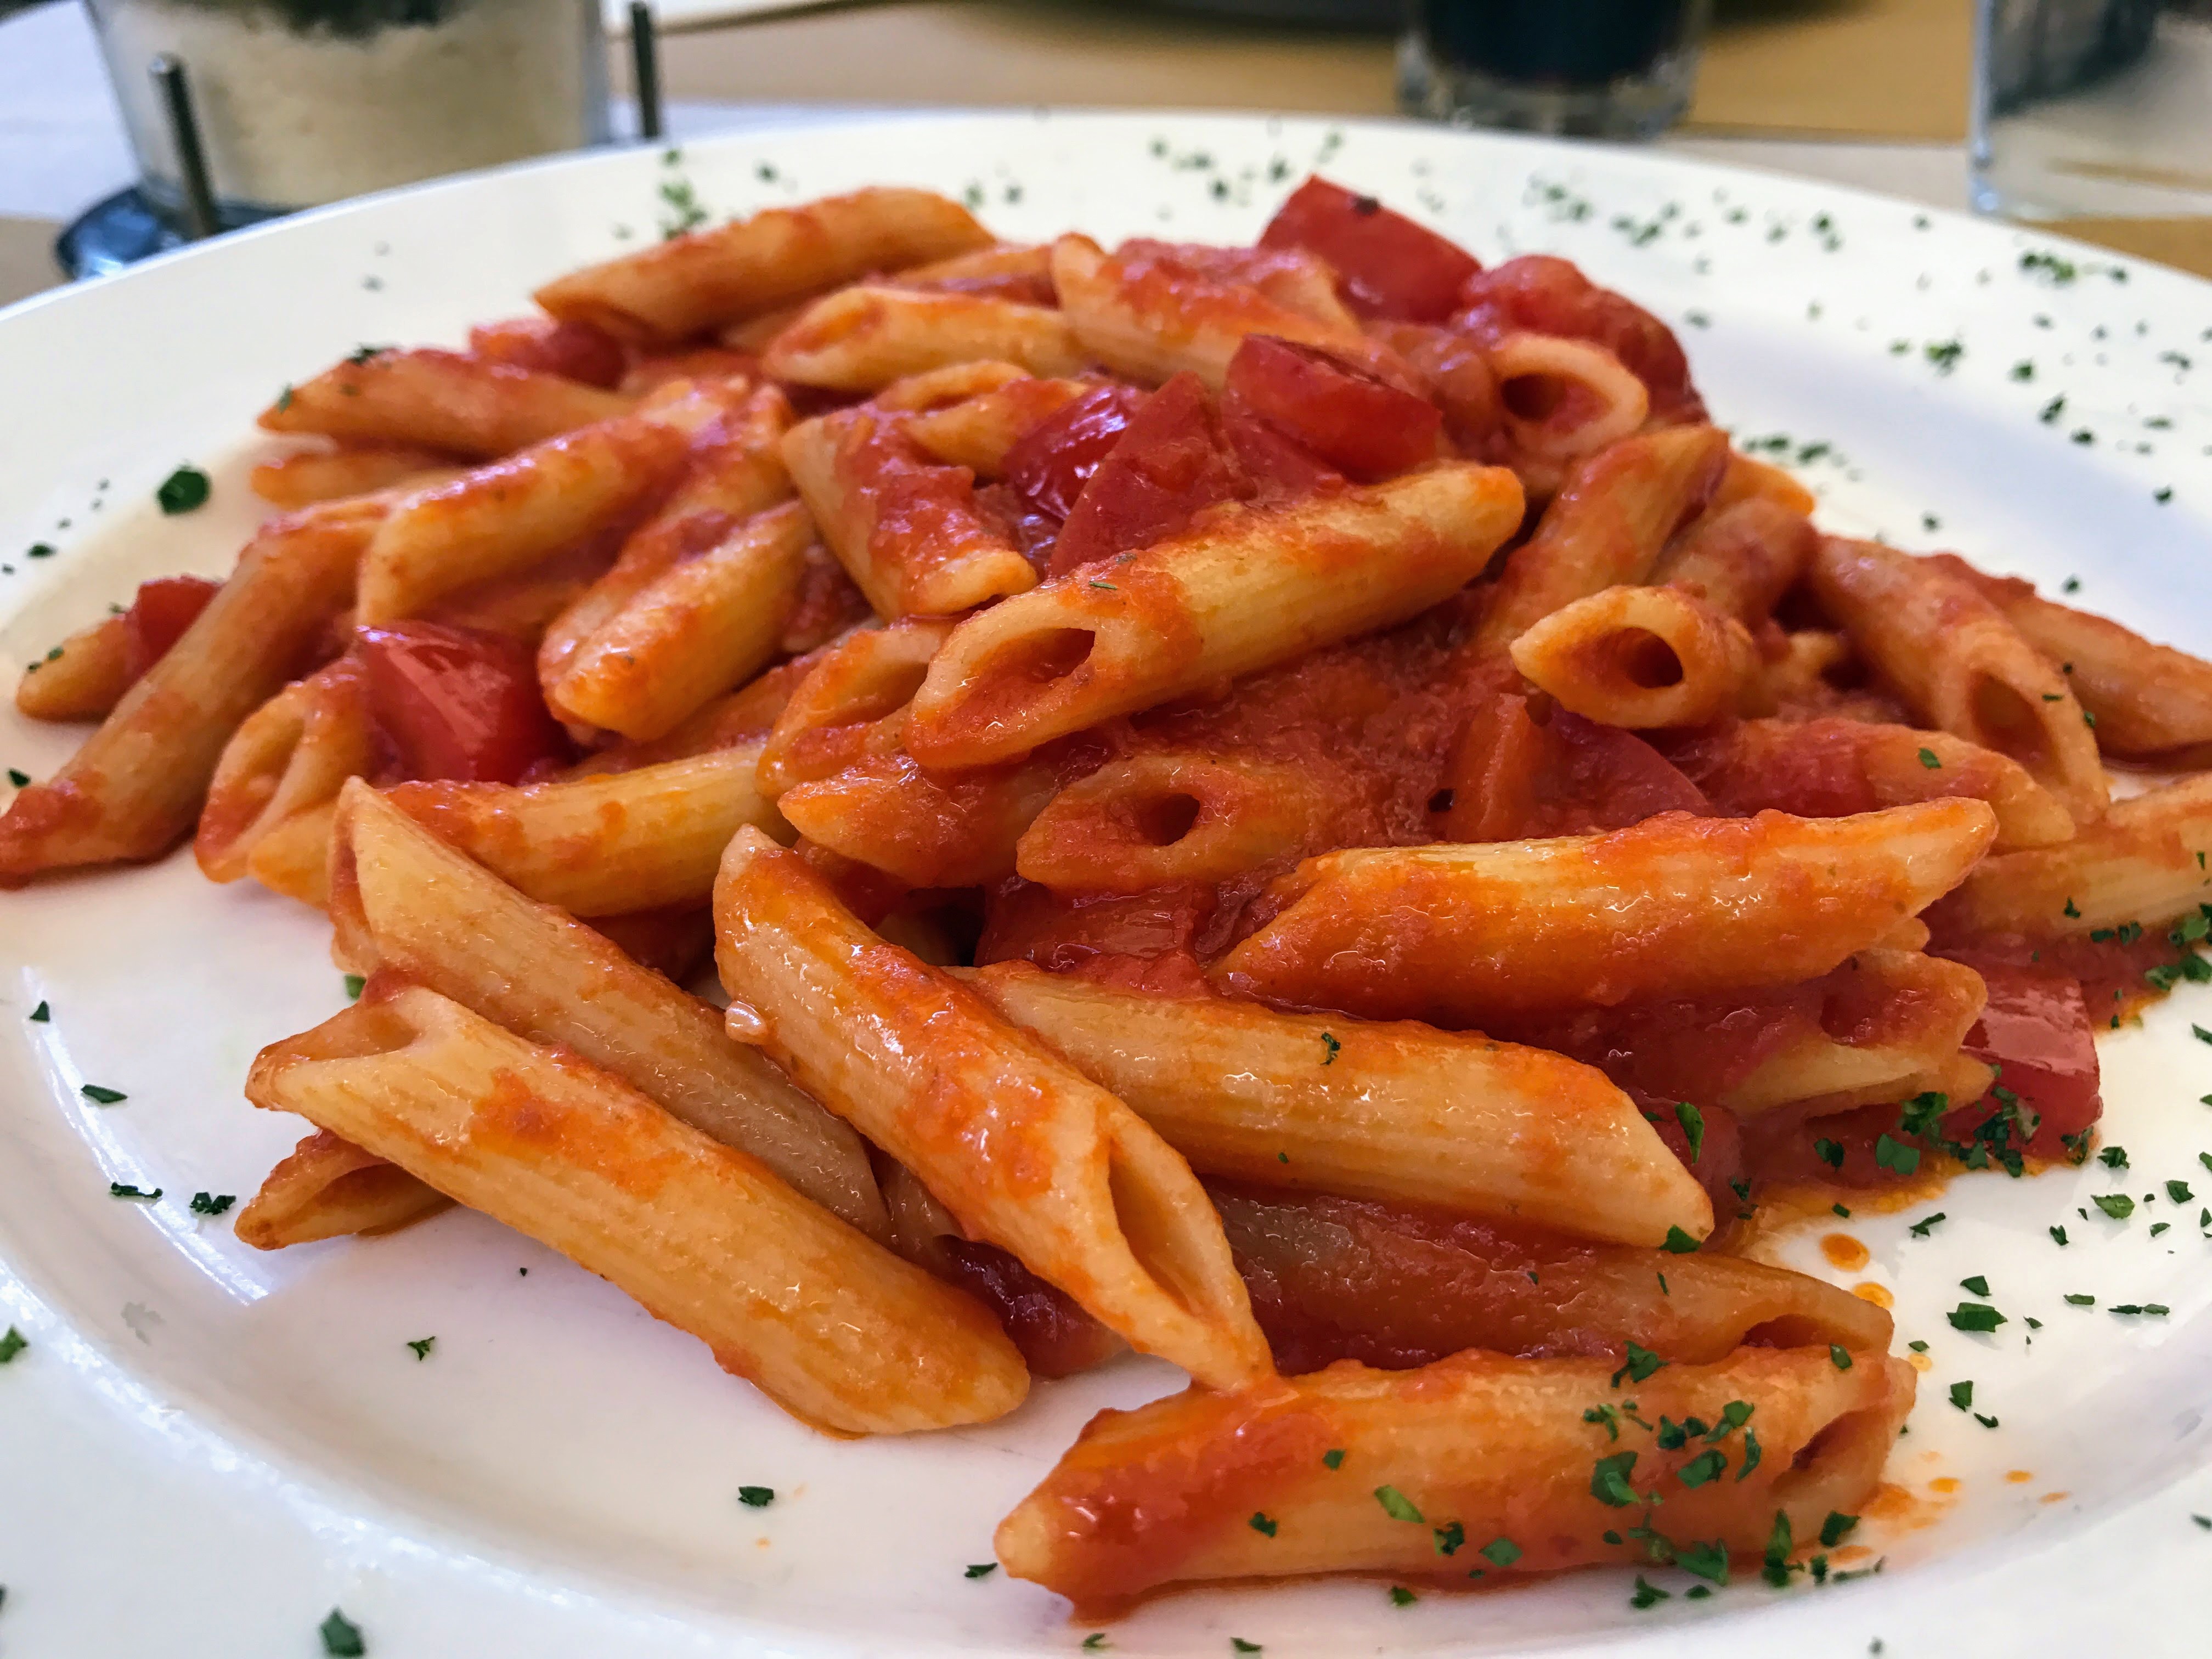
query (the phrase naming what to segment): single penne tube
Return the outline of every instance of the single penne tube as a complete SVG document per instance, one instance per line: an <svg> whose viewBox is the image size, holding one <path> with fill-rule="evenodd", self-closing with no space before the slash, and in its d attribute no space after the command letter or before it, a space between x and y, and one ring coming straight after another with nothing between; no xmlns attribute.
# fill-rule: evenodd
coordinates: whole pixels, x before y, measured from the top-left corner
<svg viewBox="0 0 2212 1659"><path fill-rule="evenodd" d="M1814 494L1784 469L1731 449L1726 470L1709 506L1715 514L1750 498L1764 498L1800 516L1811 515L1818 502Z"/></svg>
<svg viewBox="0 0 2212 1659"><path fill-rule="evenodd" d="M873 392L904 377L970 362L1006 362L1040 375L1071 374L1087 361L1069 318L1059 310L990 296L954 292L924 292L865 284L844 289L814 302L769 343L762 358L765 370L784 382L854 392Z"/></svg>
<svg viewBox="0 0 2212 1659"><path fill-rule="evenodd" d="M1909 951L1870 947L1854 955L1844 966L1851 977L1848 1014L1839 1006L1833 1020L1825 1008L1819 1025L1761 1058L1750 1072L1720 1092L1714 1101L1741 1117L1751 1117L1787 1105L1814 1102L1822 1112L1904 1099L1917 1091L1904 1086L1923 1074L1948 1066L1982 1014L1988 994L1979 973L1962 964Z"/></svg>
<svg viewBox="0 0 2212 1659"><path fill-rule="evenodd" d="M1216 883L1327 841L1322 839L1337 806L1307 769L1247 756L1149 751L1115 760L1058 791L1021 836L1014 866L1024 878L1063 892L1133 893L1182 881Z"/></svg>
<svg viewBox="0 0 2212 1659"><path fill-rule="evenodd" d="M927 766L975 766L1014 757L1050 739L1418 615L1479 575L1522 519L1522 489L1508 470L1455 462L1371 486L1357 486L1279 508L1236 510L1110 564L1066 575L963 621L939 650L912 703L906 735L908 750Z"/></svg>
<svg viewBox="0 0 2212 1659"><path fill-rule="evenodd" d="M998 1016L969 988L861 927L803 859L748 830L732 838L715 891L718 967L732 999L732 1035L758 1042L803 1086L919 1176L970 1236L1001 1246L1139 1350L1172 1360L1212 1387L1231 1388L1267 1374L1268 1358L1211 1205L1185 1163L1127 1106Z"/></svg>
<svg viewBox="0 0 2212 1659"><path fill-rule="evenodd" d="M623 414L635 400L576 381L442 350L415 349L360 353L305 383L289 387L258 419L262 428L279 433L318 434L356 445L414 447L484 461Z"/></svg>
<svg viewBox="0 0 2212 1659"><path fill-rule="evenodd" d="M887 873L909 886L922 888L967 887L995 884L1015 872L1020 841L1060 787L1059 768L1039 758L955 772L935 772L923 768L902 750L867 756L827 776L797 784L777 797L777 809L797 833L817 846Z"/></svg>
<svg viewBox="0 0 2212 1659"><path fill-rule="evenodd" d="M273 1168L254 1196L241 1208L233 1227L236 1237L254 1249L273 1250L332 1237L389 1232L448 1207L452 1200L407 1171L324 1129L316 1129Z"/></svg>
<svg viewBox="0 0 2212 1659"><path fill-rule="evenodd" d="M246 873L266 890L319 909L327 908L329 896L328 866L336 805L334 799L301 811L263 830L256 836L247 856Z"/></svg>
<svg viewBox="0 0 2212 1659"><path fill-rule="evenodd" d="M102 720L112 711L131 684L128 625L120 616L110 616L68 636L28 668L17 684L15 701L18 712L31 719L58 722Z"/></svg>
<svg viewBox="0 0 2212 1659"><path fill-rule="evenodd" d="M2063 804L2015 761L1959 736L1877 721L1826 717L1809 720L1751 720L1729 724L1669 751L1669 757L1723 811L1748 813L1768 809L1820 817L1942 798L1970 797L1987 801L1996 816L1996 834L1991 850L2000 853L2066 841L2075 834L2074 820Z"/></svg>
<svg viewBox="0 0 2212 1659"><path fill-rule="evenodd" d="M933 459L948 465L969 467L978 477L994 479L1003 477L1007 453L1023 434L1098 384L1074 378L1024 378L949 404L914 414L905 423L907 434Z"/></svg>
<svg viewBox="0 0 2212 1659"><path fill-rule="evenodd" d="M861 629L821 653L778 714L760 758L760 787L775 798L798 784L830 776L863 757L899 754L907 709L931 659L954 625L945 620L907 619L888 627Z"/></svg>
<svg viewBox="0 0 2212 1659"><path fill-rule="evenodd" d="M572 432L476 470L452 483L415 492L394 506L362 558L357 606L361 622L377 624L416 615L433 602L477 581L517 571L610 528L670 482L684 461L687 434L663 421L641 412Z"/></svg>
<svg viewBox="0 0 2212 1659"><path fill-rule="evenodd" d="M1749 626L1767 617L1802 572L1818 541L1818 533L1807 515L1767 496L1755 495L1723 506L1717 491L1714 501L1665 549L1650 574L1650 580L1691 592L1716 611Z"/></svg>
<svg viewBox="0 0 2212 1659"><path fill-rule="evenodd" d="M340 952L358 971L395 970L534 1042L574 1053L617 1076L694 1128L754 1156L793 1188L871 1236L882 1237L888 1223L862 1140L755 1051L729 1038L718 1012L635 960L599 932L525 896L424 830L364 785L349 790L334 846L338 895L332 908Z"/></svg>
<svg viewBox="0 0 2212 1659"><path fill-rule="evenodd" d="M1082 1608L1108 1607L1170 1583L1357 1571L1459 1583L1597 1565L1691 1564L1700 1575L1725 1583L1733 1557L1760 1555L1777 1536L1815 1539L1832 1514L1862 1511L1915 1395L1916 1373L1905 1363L1870 1353L1840 1370L1826 1348L1745 1349L1714 1364L1668 1364L1623 1391L1611 1359L1519 1359L1473 1351L1413 1370L1382 1372L1348 1361L1310 1376L1270 1380L1228 1395L1193 1389L1133 1410L1100 1413L1043 1482L1000 1525L994 1542L1008 1572L1065 1595ZM1694 1439L1656 1426L1693 1419L1704 1425Z"/></svg>
<svg viewBox="0 0 2212 1659"><path fill-rule="evenodd" d="M1759 653L1744 624L1685 590L1667 586L1616 586L1560 606L1522 631L1509 647L1512 661L1528 680L1573 713L1607 725L1640 730L1703 725L1732 714L1762 690Z"/></svg>
<svg viewBox="0 0 2212 1659"><path fill-rule="evenodd" d="M352 595L356 567L386 507L372 498L307 510L264 526L242 554L236 569L172 648L130 688L98 729L52 780L21 790L0 819L0 887L12 886L46 870L159 856L190 830L226 744L242 720L279 690Z"/></svg>
<svg viewBox="0 0 2212 1659"><path fill-rule="evenodd" d="M554 620L571 608L605 568L605 547L594 539L572 545L529 566L493 576L441 597L424 608L420 619L451 627L500 635L534 651Z"/></svg>
<svg viewBox="0 0 2212 1659"><path fill-rule="evenodd" d="M948 616L1036 586L1036 571L1005 530L978 509L972 472L934 462L891 417L863 406L816 417L794 426L783 438L782 457L823 538L879 616L890 621L906 615Z"/></svg>
<svg viewBox="0 0 2212 1659"><path fill-rule="evenodd" d="M760 745L756 742L620 772L521 786L443 781L401 783L386 793L394 805L530 896L583 916L612 915L707 900L723 847L740 825L790 834L754 777Z"/></svg>
<svg viewBox="0 0 2212 1659"><path fill-rule="evenodd" d="M1109 256L1088 237L1066 234L1052 246L1052 277L1061 307L1084 351L1117 374L1154 386L1188 369L1218 392L1225 381L1229 362L1247 335L1263 334L1343 353L1356 361L1369 361L1377 350L1329 295L1335 315L1323 319L1254 283L1185 269L1163 270L1143 252L1127 249Z"/></svg>
<svg viewBox="0 0 2212 1659"><path fill-rule="evenodd" d="M989 246L994 239L959 204L929 191L906 188L870 188L789 209L767 209L742 220L675 237L653 246L565 275L537 291L537 303L558 319L592 323L623 338L670 344L878 271L909 267Z"/></svg>
<svg viewBox="0 0 2212 1659"><path fill-rule="evenodd" d="M1994 836L1994 814L1983 801L1960 799L1820 820L1765 811L1750 819L1692 819L1668 814L1611 834L1524 842L1346 850L1306 860L1273 890L1287 905L1216 964L1216 977L1243 994L1383 1018L1424 1018L1442 1025L1470 1025L1497 1013L1528 1013L1796 982L1824 975L1960 883Z"/></svg>
<svg viewBox="0 0 2212 1659"><path fill-rule="evenodd" d="M1822 1279L1726 1254L1589 1243L1437 1212L1325 1194L1212 1184L1208 1186L1280 1371L1297 1376L1346 1358L1394 1370L1421 1364L1473 1348L1531 1358L1565 1355L1624 1357L1632 1340L1667 1361L1705 1364L1723 1360L1745 1344L1771 1347L1839 1346L1854 1353L1886 1353L1893 1326L1886 1310Z"/></svg>
<svg viewBox="0 0 2212 1659"><path fill-rule="evenodd" d="M366 674L356 659L342 658L306 678L294 682L246 719L222 752L201 814L192 850L203 874L216 882L233 882L246 875L255 844L273 829L303 811L334 800L347 779L367 773L377 762L377 739L371 722Z"/></svg>
<svg viewBox="0 0 2212 1659"><path fill-rule="evenodd" d="M291 510L331 500L401 487L419 488L461 475L452 457L440 452L401 446L349 446L331 450L300 452L255 466L248 481L255 495L281 508Z"/></svg>
<svg viewBox="0 0 2212 1659"><path fill-rule="evenodd" d="M1039 304L1054 303L1050 271L1051 249L1047 244L999 244L905 268L881 279L896 287L931 291L994 294Z"/></svg>
<svg viewBox="0 0 2212 1659"><path fill-rule="evenodd" d="M1884 545L1832 537L1821 539L1808 568L1808 582L1824 611L1844 629L1881 681L1894 690L1923 721L2014 759L2055 794L2081 824L2099 817L2109 801L2109 785L2099 756L2096 734L2063 673L2045 660L1973 583Z"/></svg>
<svg viewBox="0 0 2212 1659"><path fill-rule="evenodd" d="M878 390L870 400L879 409L915 415L939 409L1035 377L1014 363L980 359L924 370L893 381Z"/></svg>
<svg viewBox="0 0 2212 1659"><path fill-rule="evenodd" d="M1164 998L1042 972L1021 962L982 968L969 982L1004 1018L1036 1035L1141 1116L1200 1174L1439 1208L1458 1213L1550 1226L1576 1237L1656 1247L1676 1231L1703 1239L1714 1224L1707 1194L1624 1093L1595 1068L1541 1049L1402 1022L1383 1024L1288 1013L1215 998Z"/></svg>
<svg viewBox="0 0 2212 1659"><path fill-rule="evenodd" d="M1953 556L1937 556L1924 562L1972 582L2048 663L2057 665L2078 702L2095 720L2094 734L2100 750L2131 759L2147 759L2212 742L2212 662L2154 642L2109 619L2042 599L2026 580L1986 575Z"/></svg>
<svg viewBox="0 0 2212 1659"><path fill-rule="evenodd" d="M1474 632L1472 647L1481 653L1503 653L1525 630L1559 607L1610 586L1644 583L1680 522L1704 505L1725 467L1728 453L1726 436L1710 427L1680 427L1642 434L1608 447L1582 463L1544 511L1532 536L1509 556Z"/></svg>
<svg viewBox="0 0 2212 1659"><path fill-rule="evenodd" d="M290 1111L405 1170L426 1185L528 1235L616 1285L659 1317L701 1339L724 1370L748 1379L796 1417L836 1434L900 1432L993 1419L1020 1403L1028 1382L1018 1356L983 1308L883 1249L792 1190L755 1158L690 1128L615 1077L585 1060L534 1046L422 987L368 991L361 1001L312 1031L262 1050L247 1078L247 1098L267 1109Z"/></svg>
<svg viewBox="0 0 2212 1659"><path fill-rule="evenodd" d="M1649 415L1649 393L1643 382L1611 352L1590 341L1528 332L1506 333L1487 348L1489 365L1499 391L1501 421L1506 437L1516 453L1551 461L1570 460L1594 453L1639 431Z"/></svg>
<svg viewBox="0 0 2212 1659"><path fill-rule="evenodd" d="M802 505L791 501L749 520L721 543L670 567L637 593L578 648L558 680L544 688L555 715L643 741L662 737L713 697L750 679L775 656L785 623L796 607L815 528Z"/></svg>
<svg viewBox="0 0 2212 1659"><path fill-rule="evenodd" d="M612 565L548 627L538 652L541 684L556 684L577 648L650 583L679 561L722 540L745 520L790 497L791 483L781 456L780 440L793 421L788 400L776 386L760 386L722 410L695 439L684 472L651 516L627 537Z"/></svg>
<svg viewBox="0 0 2212 1659"><path fill-rule="evenodd" d="M2207 853L2212 851L2212 777L2195 777L2114 803L2106 814L2063 842L1999 854L1984 860L1929 917L1940 937L2012 934L2046 937L2081 935L2135 923L2154 926L2212 898L2212 873L2206 869Z"/></svg>

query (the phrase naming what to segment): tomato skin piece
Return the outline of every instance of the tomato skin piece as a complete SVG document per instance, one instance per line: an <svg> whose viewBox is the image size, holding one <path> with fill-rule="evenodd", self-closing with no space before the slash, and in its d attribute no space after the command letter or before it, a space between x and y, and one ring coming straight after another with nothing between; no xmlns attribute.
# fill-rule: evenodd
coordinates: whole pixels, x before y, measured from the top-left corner
<svg viewBox="0 0 2212 1659"><path fill-rule="evenodd" d="M1422 322L1438 322L1453 313L1464 284L1481 270L1479 261L1448 240L1366 198L1313 174L1291 194L1262 233L1258 245L1264 248L1302 247L1327 259L1338 274L1340 297L1362 318Z"/></svg>
<svg viewBox="0 0 2212 1659"><path fill-rule="evenodd" d="M1083 489L1118 442L1146 397L1136 388L1116 384L1103 386L1075 399L1024 433L1007 451L1004 465L1006 481L1029 507L1064 520L1073 510Z"/></svg>
<svg viewBox="0 0 2212 1659"><path fill-rule="evenodd" d="M1083 488L1069 514L1053 551L1049 574L1056 577L1097 561L1148 545L1182 530L1204 508L1226 500L1249 498L1253 488L1230 450L1206 386L1195 374L1179 373L1148 398Z"/></svg>
<svg viewBox="0 0 2212 1659"><path fill-rule="evenodd" d="M1224 386L1224 413L1237 402L1342 472L1365 483L1395 475L1437 457L1443 416L1436 404L1317 349L1273 337L1255 335L1246 337L1229 365Z"/></svg>
<svg viewBox="0 0 2212 1659"><path fill-rule="evenodd" d="M390 744L410 780L514 783L541 762L568 758L568 744L542 700L532 654L517 641L484 632L418 621L357 629L354 647L367 672L372 717Z"/></svg>
<svg viewBox="0 0 2212 1659"><path fill-rule="evenodd" d="M133 684L170 650L218 592L221 584L201 577L161 577L141 584L131 605L123 614L126 674Z"/></svg>
<svg viewBox="0 0 2212 1659"><path fill-rule="evenodd" d="M481 360L556 375L609 390L619 383L629 368L628 355L619 342L590 323L558 321L545 317L528 317L472 326L469 336L469 355Z"/></svg>
<svg viewBox="0 0 2212 1659"><path fill-rule="evenodd" d="M1984 963L1974 963L1990 993L1984 1012L1963 1043L1964 1052L2001 1068L1997 1084L2018 1097L2021 1110L2035 1113L2039 1120L2033 1138L2021 1150L2041 1158L2068 1156L2063 1137L2080 1135L2101 1116L2100 1070L2086 1002L2079 981L2069 973ZM2001 1109L2001 1101L1992 1093L1945 1115L1943 1133L1959 1142L1970 1142L1977 1128ZM2019 1147L2016 1132L2007 1141Z"/></svg>
<svg viewBox="0 0 2212 1659"><path fill-rule="evenodd" d="M1518 257L1468 278L1461 295L1462 309L1454 324L1481 338L1495 338L1509 332L1528 331L1589 341L1607 349L1647 386L1652 417L1663 422L1695 422L1705 420L1705 406L1691 380L1688 362L1675 335L1660 319L1618 293L1597 286L1567 259L1533 253Z"/></svg>

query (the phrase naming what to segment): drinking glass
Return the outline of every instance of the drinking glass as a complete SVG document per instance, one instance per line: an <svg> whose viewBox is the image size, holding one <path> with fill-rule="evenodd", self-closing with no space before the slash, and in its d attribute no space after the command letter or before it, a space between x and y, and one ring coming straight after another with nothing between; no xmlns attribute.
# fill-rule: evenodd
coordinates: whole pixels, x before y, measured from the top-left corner
<svg viewBox="0 0 2212 1659"><path fill-rule="evenodd" d="M2212 0L1978 0L1971 155L1974 204L1982 210L2032 221L2080 217L2151 220L2212 216Z"/></svg>
<svg viewBox="0 0 2212 1659"><path fill-rule="evenodd" d="M1698 51L1710 15L1710 0L1416 0L1399 55L1399 103L1405 112L1466 126L1497 127L1572 136L1649 139L1678 120L1688 106Z"/></svg>

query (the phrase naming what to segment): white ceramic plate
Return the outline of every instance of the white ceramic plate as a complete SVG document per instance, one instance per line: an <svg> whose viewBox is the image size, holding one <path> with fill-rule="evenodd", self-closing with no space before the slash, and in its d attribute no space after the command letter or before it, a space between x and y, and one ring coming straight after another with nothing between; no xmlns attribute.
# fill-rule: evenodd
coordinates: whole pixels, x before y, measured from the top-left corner
<svg viewBox="0 0 2212 1659"><path fill-rule="evenodd" d="M374 1656L1075 1653L1087 1632L1040 1589L963 1569L989 1559L991 1528L1099 1406L1134 1403L1172 1385L1165 1367L1136 1361L1038 1391L1011 1420L930 1437L840 1444L808 1434L610 1288L479 1217L454 1212L388 1240L258 1255L186 1209L194 1191L248 1194L301 1127L245 1107L239 1085L252 1052L342 1006L321 919L250 887L214 888L181 859L0 895L0 1311L32 1345L0 1373L0 1650L12 1656L309 1656L333 1604L362 1626ZM1443 226L1486 258L1556 248L1676 323L1720 419L1785 448L1838 526L1946 546L2051 583L2078 574L2082 601L2185 647L2212 651L2212 416L2192 360L2212 362L2212 289L2063 246L2074 270L2021 262L2048 240L1855 193L1655 156L1414 129L1206 117L1037 115L888 121L536 165L323 212L0 315L0 660L26 661L157 573L222 570L255 515L243 486L253 410L358 343L459 342L467 322L518 312L538 282L656 234L662 183L684 178L717 216L868 182L917 182L968 195L1003 232L1245 240L1313 166ZM2201 1652L2212 1516L2212 1244L2168 1179L2212 1194L2212 1051L2190 1036L2212 996L2191 988L2104 1046L2107 1132L2131 1167L1963 1179L1935 1204L1808 1229L1784 1255L1820 1273L1820 1233L1856 1233L1896 1301L1900 1337L1929 1344L1922 1402L1890 1465L1903 1512L1861 1528L1887 1571L1824 1589L1734 1587L1637 1611L1612 1572L1397 1608L1370 1582L1171 1597L1109 1632L1115 1653L1218 1656L1238 1636L1277 1656L1383 1653L1832 1654ZM0 764L45 775L76 737L0 715ZM152 490L185 458L214 471L212 505L165 520ZM1955 1333L1942 1316L1976 1273L2011 1321L1992 1337ZM2124 1225L2081 1207L2108 1190L2155 1195ZM165 1191L152 1206L109 1197L112 1180ZM2116 1317L2109 1302L2166 1304L2166 1318ZM1969 1378L1988 1429L1946 1397ZM773 1486L773 1506L741 1507L740 1484ZM1922 1239L1906 1225L1936 1207L1949 1218ZM85 1082L129 1096L96 1107Z"/></svg>

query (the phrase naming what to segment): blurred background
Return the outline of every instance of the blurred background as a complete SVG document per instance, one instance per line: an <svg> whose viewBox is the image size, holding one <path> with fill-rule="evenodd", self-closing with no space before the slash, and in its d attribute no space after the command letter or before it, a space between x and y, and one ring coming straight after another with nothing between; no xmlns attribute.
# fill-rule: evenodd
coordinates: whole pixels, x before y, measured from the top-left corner
<svg viewBox="0 0 2212 1659"><path fill-rule="evenodd" d="M2212 0L1150 0L658 1L648 31L647 104L671 136L826 119L861 106L1060 105L1244 109L1444 120L1635 142L1858 185L1938 205L2014 214L2204 272L2212 263ZM639 135L638 58L624 0L0 0L0 302L193 234L418 177Z"/></svg>

